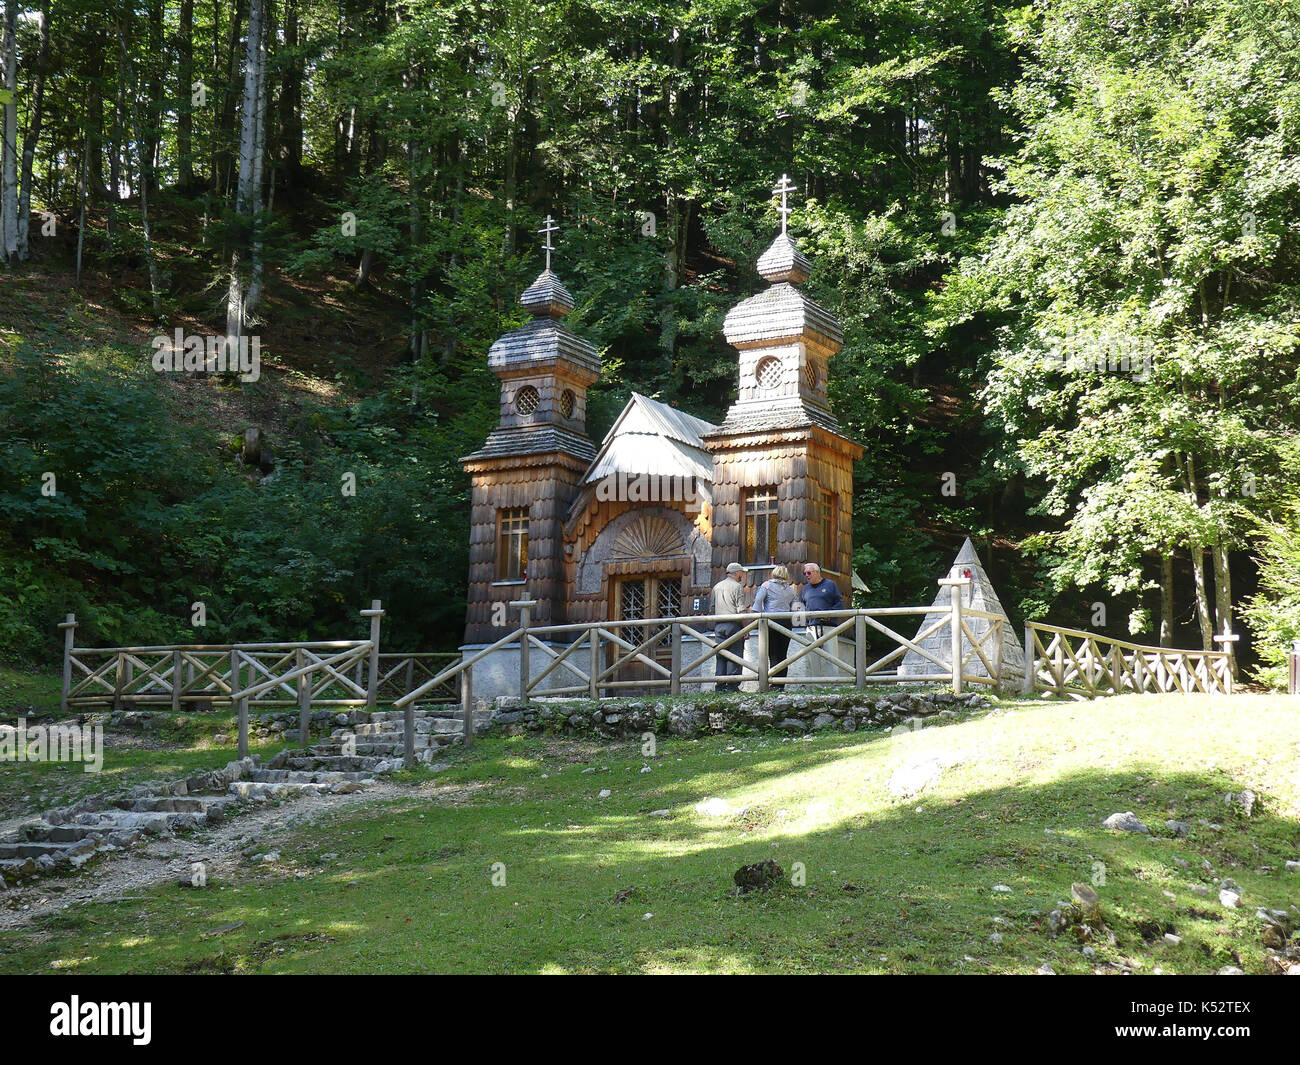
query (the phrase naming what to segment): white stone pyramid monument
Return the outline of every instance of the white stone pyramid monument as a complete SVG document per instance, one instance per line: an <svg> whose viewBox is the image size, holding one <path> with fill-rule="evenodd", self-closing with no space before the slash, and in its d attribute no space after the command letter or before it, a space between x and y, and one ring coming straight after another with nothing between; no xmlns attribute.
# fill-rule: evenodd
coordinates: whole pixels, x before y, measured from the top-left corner
<svg viewBox="0 0 1300 1065"><path fill-rule="evenodd" d="M1013 628L970 539L966 538L946 576L951 579L969 579L970 585L961 589L963 609L978 610L1001 617L1002 635L1001 674L1004 682L1013 682L1023 677L1024 657L1021 641ZM917 631L916 637L950 615L954 586L943 585ZM951 633L946 625L923 640L913 639L944 664L944 668L951 670ZM940 668L919 653L909 650L903 659L899 675L922 675L940 672ZM999 623L980 617L966 617L965 624L980 642L986 656L993 662L994 642L982 640L991 626ZM989 672L978 655L974 655L965 670L967 675L988 676ZM962 660L972 652L971 641L963 634Z"/></svg>

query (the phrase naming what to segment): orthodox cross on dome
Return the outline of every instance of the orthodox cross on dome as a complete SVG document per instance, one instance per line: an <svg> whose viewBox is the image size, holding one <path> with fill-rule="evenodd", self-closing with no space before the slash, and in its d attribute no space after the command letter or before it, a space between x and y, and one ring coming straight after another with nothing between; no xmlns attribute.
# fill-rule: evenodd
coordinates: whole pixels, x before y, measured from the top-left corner
<svg viewBox="0 0 1300 1065"><path fill-rule="evenodd" d="M788 215L793 211L788 205L788 194L797 191L797 187L792 184L787 174L783 174L780 181L772 191L781 197L781 206L777 209L781 217L781 234L786 235Z"/></svg>
<svg viewBox="0 0 1300 1065"><path fill-rule="evenodd" d="M544 242L543 247L546 253L546 269L549 273L551 269L551 254L555 250L551 240L551 235L558 231L559 227L555 223L554 219L548 214L546 218L544 227L538 230L539 233L544 234Z"/></svg>

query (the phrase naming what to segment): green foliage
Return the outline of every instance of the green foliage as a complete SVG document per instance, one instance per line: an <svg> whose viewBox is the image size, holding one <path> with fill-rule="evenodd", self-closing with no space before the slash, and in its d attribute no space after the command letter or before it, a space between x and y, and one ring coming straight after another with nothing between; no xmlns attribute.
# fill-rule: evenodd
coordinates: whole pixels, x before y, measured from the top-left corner
<svg viewBox="0 0 1300 1065"><path fill-rule="evenodd" d="M10 662L49 660L57 651L55 627L68 611L77 614L79 642L107 644L339 637L361 630L356 611L376 597L385 600L389 646L453 646L464 620L460 589L466 567L466 533L462 508L446 505L466 493L455 461L426 458L450 450L435 419L385 393L350 407L325 408L308 415L299 437L311 446L290 446L264 484L245 474L229 449L188 429L157 377L116 352L40 356L24 349L0 378L0 463L15 474L0 493L0 646ZM208 626L198 635L189 625L192 603L204 602ZM344 474L355 476L357 494L344 494ZM52 496L41 493L47 472L54 475Z"/></svg>
<svg viewBox="0 0 1300 1065"><path fill-rule="evenodd" d="M1280 509L1278 520L1262 523L1258 542L1259 592L1245 603L1241 611L1254 632L1256 652L1262 663L1256 672L1256 679L1272 687L1285 689L1287 680L1287 657L1295 640L1300 640L1300 497L1293 497Z"/></svg>
<svg viewBox="0 0 1300 1065"><path fill-rule="evenodd" d="M1147 559L1216 546L1241 548L1263 509L1289 479L1279 453L1300 412L1296 218L1300 208L1300 176L1286 161L1300 148L1300 99L1293 90L1294 54L1235 3L1200 3L1193 12L1174 0L1133 0L1118 7L1100 0L1072 0L1045 5L1012 29L1028 56L1025 78L1004 95L1026 130L1020 151L1004 160L1004 190L1018 200L980 258L971 260L936 304L949 325L980 318L997 332L982 400L1006 440L990 458L1008 477L1022 470L1045 488L1034 510L1050 522L1034 544L1052 551L1048 578L1054 588L1098 586L1110 595L1132 595L1147 587Z"/></svg>

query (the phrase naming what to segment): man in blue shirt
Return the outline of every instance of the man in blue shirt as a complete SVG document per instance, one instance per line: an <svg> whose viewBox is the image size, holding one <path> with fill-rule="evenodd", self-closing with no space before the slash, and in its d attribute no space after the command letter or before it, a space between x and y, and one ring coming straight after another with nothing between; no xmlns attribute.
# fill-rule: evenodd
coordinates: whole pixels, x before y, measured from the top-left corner
<svg viewBox="0 0 1300 1065"><path fill-rule="evenodd" d="M805 582L800 592L800 597L809 616L809 623L820 628L821 622L813 615L821 611L846 609L838 586L832 581L823 577L820 566L816 563L810 562L804 565Z"/></svg>

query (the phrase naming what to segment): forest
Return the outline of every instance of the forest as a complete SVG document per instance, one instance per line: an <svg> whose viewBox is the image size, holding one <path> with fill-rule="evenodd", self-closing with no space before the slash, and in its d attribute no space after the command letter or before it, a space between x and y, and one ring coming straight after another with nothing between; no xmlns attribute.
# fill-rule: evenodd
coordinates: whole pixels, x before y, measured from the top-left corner
<svg viewBox="0 0 1300 1065"><path fill-rule="evenodd" d="M779 225L771 187L783 173L796 185L789 228L815 267L806 289L843 321L845 346L831 363L831 399L843 428L867 450L854 472L854 561L869 605L926 603L964 536L971 535L1014 621L1043 620L1152 644L1211 648L1214 636L1238 633L1244 675L1277 686L1300 620L1300 10L1289 0L593 0L0 0L0 661L42 666L58 655L57 623L75 611L80 642L108 644L219 640L359 636L359 608L380 597L390 648L454 650L464 629L469 484L457 460L480 444L498 415L487 346L526 317L516 297L540 270L542 219L556 218L555 269L577 300L569 325L600 349L606 369L590 400L589 432L599 440L634 389L716 422L735 394L736 361L719 328L727 309L762 286L753 264ZM177 334L258 339L261 375L156 372L154 338Z"/></svg>

